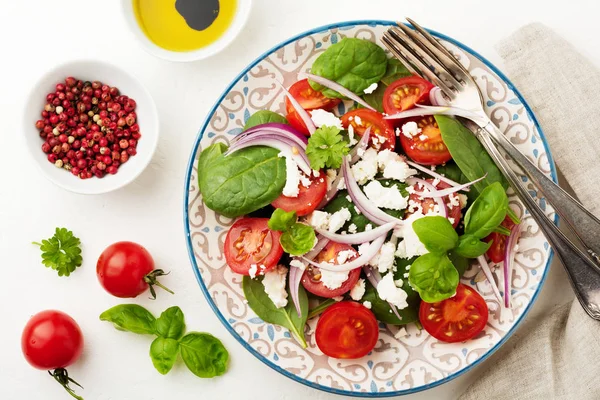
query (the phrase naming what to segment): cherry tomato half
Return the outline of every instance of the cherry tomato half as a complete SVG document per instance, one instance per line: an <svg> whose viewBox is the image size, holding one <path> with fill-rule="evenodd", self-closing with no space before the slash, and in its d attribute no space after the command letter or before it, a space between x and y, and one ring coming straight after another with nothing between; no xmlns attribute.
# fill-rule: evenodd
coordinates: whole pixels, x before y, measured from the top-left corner
<svg viewBox="0 0 600 400"><path fill-rule="evenodd" d="M411 204L418 203L423 214L433 211L436 204L437 204L432 198L422 198L412 192L409 196L409 208L405 214L405 218L411 215L414 211L411 210ZM451 218L454 229L458 226L461 216L461 210L460 205L453 205L449 195L443 197L448 214L448 218ZM450 185L440 180L435 187L440 190L446 189L450 187ZM419 192L423 191L423 188L413 184L413 189ZM426 179L426 182L433 183L435 179ZM451 196L458 196L456 193Z"/></svg>
<svg viewBox="0 0 600 400"><path fill-rule="evenodd" d="M388 149L394 151L396 139L393 126L388 121L384 119L382 113L367 109L357 109L348 112L341 117L343 128L348 129L351 124L354 134L362 137L367 128L371 127L370 136L371 147L380 150Z"/></svg>
<svg viewBox="0 0 600 400"><path fill-rule="evenodd" d="M312 266L308 266L303 275L301 281L306 290L318 296L329 298L337 297L349 291L353 288L360 277L361 267L349 271L347 279L343 282L339 288L331 289L325 286L321 280L322 273L319 268ZM314 261L318 263L325 262L336 264L342 264L350 261L358 256L358 252L350 245L330 241L320 253L316 257ZM344 259L341 260L340 253L343 254Z"/></svg>
<svg viewBox="0 0 600 400"><path fill-rule="evenodd" d="M491 246L485 254L495 263L503 262L504 258L504 254L508 237L508 236L501 234L502 233L493 232L484 239L485 242L489 242L493 240L493 242ZM507 215L501 225L509 230L515 225L508 215Z"/></svg>
<svg viewBox="0 0 600 400"><path fill-rule="evenodd" d="M422 302L420 306L419 315L419 320L425 330L431 335L439 340L452 343L457 342L461 342L473 338L483 330L488 320L488 308L483 298L472 288L463 284L459 284L455 296L438 303L430 303Z"/></svg>
<svg viewBox="0 0 600 400"><path fill-rule="evenodd" d="M384 92L383 105L384 110L389 116L412 108L417 104L429 104L429 93L434 86L428 81L416 76L410 76L401 78L391 83Z"/></svg>
<svg viewBox="0 0 600 400"><path fill-rule="evenodd" d="M257 274L263 274L276 266L283 253L283 249L280 244L279 240L281 233L277 231L271 231L268 227L268 218L255 218L245 217L236 221L229 230L226 237L224 245L224 250L226 261L230 268L235 272L244 275L250 275L250 270L253 265L257 265Z"/></svg>
<svg viewBox="0 0 600 400"><path fill-rule="evenodd" d="M374 348L377 343L379 330L377 321L373 313L368 309L357 302L343 301L330 306L320 317L317 323L316 332L316 343L320 350L325 354L331 357L343 359L354 359L362 357L368 354Z"/></svg>
<svg viewBox="0 0 600 400"><path fill-rule="evenodd" d="M275 200L271 204L273 207L282 209L287 212L296 211L297 216L304 216L309 214L316 209L327 193L327 189L326 174L322 172L318 178L311 177L311 184L307 187L300 184L299 189L299 193L297 197L289 197L282 194Z"/></svg>
<svg viewBox="0 0 600 400"><path fill-rule="evenodd" d="M294 97L305 110L309 111L317 109L322 109L328 111L337 106L341 101L341 99L325 97L322 93L313 89L308 82L308 79L304 79L293 84L289 89L290 94ZM291 103L286 96L286 118L292 127L307 136L309 136L309 131L299 115Z"/></svg>
<svg viewBox="0 0 600 400"><path fill-rule="evenodd" d="M441 133L438 124L433 116L424 116L403 121L403 125L408 122L412 121L416 122L420 132L410 138L403 134L399 135L401 144L407 156L419 164L428 165L437 165L442 164L448 161L452 158L448 149L442 139Z"/></svg>

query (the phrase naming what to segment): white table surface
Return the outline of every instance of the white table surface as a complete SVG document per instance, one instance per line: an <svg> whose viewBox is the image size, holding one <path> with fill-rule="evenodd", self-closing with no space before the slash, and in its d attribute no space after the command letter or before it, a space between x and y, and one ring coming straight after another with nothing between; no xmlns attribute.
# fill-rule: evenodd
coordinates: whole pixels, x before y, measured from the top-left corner
<svg viewBox="0 0 600 400"><path fill-rule="evenodd" d="M78 391L88 400L213 399L229 398L262 399L334 399L340 397L311 389L278 374L249 354L223 327L207 304L191 270L183 234L182 203L184 173L197 130L216 99L234 76L259 54L291 36L311 28L336 21L412 17L423 24L449 35L472 47L502 68L502 62L492 46L522 25L538 20L546 23L577 46L585 54L600 66L600 51L594 38L599 32L597 21L600 8L596 0L572 0L568 3L551 0L505 0L501 2L474 0L405 1L395 0L295 1L255 0L245 31L228 49L208 60L177 65L146 54L127 30L118 1L46 0L13 1L0 0L0 113L2 145L0 161L0 248L2 272L0 287L0 340L4 349L0 357L0 399L64 399L71 398L44 372L31 369L20 352L20 334L30 315L48 308L62 309L78 321L86 338L83 357L68 370L86 389ZM75 195L59 188L43 178L29 160L23 144L16 136L22 134L21 115L30 85L55 64L78 58L106 59L134 73L147 86L157 103L161 124L160 146L151 165L133 184L113 193L96 196ZM166 377L155 372L148 355L151 338L120 332L97 318L102 311L123 301L106 294L95 277L95 260L106 246L119 240L133 240L148 247L160 267L173 272L162 281L176 292L175 297L161 291L156 302L144 295L135 300L157 314L169 306L178 304L184 312L189 329L210 332L221 338L232 356L229 371L221 378L204 380L194 377L180 361ZM40 252L30 242L51 236L56 225L71 228L83 243L84 265L67 279L40 265ZM517 335L535 328L535 319L573 297L561 266L555 261L538 301ZM454 399L482 372L480 367L454 381L410 398L418 399ZM510 341L483 365L491 365L515 343Z"/></svg>

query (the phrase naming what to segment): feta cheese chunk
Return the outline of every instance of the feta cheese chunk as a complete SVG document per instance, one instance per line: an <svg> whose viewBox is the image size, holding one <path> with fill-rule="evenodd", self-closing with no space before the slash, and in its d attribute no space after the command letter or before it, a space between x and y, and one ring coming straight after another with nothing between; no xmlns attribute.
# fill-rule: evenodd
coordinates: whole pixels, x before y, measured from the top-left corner
<svg viewBox="0 0 600 400"><path fill-rule="evenodd" d="M251 264L249 271L249 275L253 280L256 276L258 271L258 267L257 264Z"/></svg>
<svg viewBox="0 0 600 400"><path fill-rule="evenodd" d="M412 227L413 222L425 216L421 212L417 212L410 215L405 221L404 225L400 228L395 230L395 234L399 237L405 238L398 245L396 253L396 256L402 258L410 258L428 253L428 251L418 237Z"/></svg>
<svg viewBox="0 0 600 400"><path fill-rule="evenodd" d="M377 290L378 294L381 299L390 303L397 307L399 309L403 309L408 307L407 298L407 293L403 289L399 288L395 285L394 279L392 273L387 273L380 281L377 286Z"/></svg>
<svg viewBox="0 0 600 400"><path fill-rule="evenodd" d="M344 129L341 120L332 113L321 109L317 109L309 112L312 120L317 127L328 126L335 127L341 130Z"/></svg>
<svg viewBox="0 0 600 400"><path fill-rule="evenodd" d="M411 169L407 163L397 153L387 149L386 149L379 152L377 156L379 170L383 172L383 178L395 179L404 182L409 177L417 173L416 169Z"/></svg>
<svg viewBox="0 0 600 400"><path fill-rule="evenodd" d="M281 308L286 306L288 302L287 298L288 294L286 290L286 278L288 269L285 266L279 265L276 268L270 271L266 272L262 282L265 289L265 292L277 308Z"/></svg>
<svg viewBox="0 0 600 400"><path fill-rule="evenodd" d="M352 300L357 301L361 300L365 293L366 288L365 287L365 280L361 278L360 278L355 285L350 291L349 293Z"/></svg>
<svg viewBox="0 0 600 400"><path fill-rule="evenodd" d="M362 305L368 309L371 309L372 305L370 301L365 301L361 304L364 304Z"/></svg>
<svg viewBox="0 0 600 400"><path fill-rule="evenodd" d="M374 83L362 91L366 94L370 94L374 92L377 88L378 87L378 83Z"/></svg>
<svg viewBox="0 0 600 400"><path fill-rule="evenodd" d="M336 232L343 227L346 222L350 220L352 216L348 208L344 207L339 210L331 215L329 219L329 224L328 228L329 232L335 233Z"/></svg>
<svg viewBox="0 0 600 400"><path fill-rule="evenodd" d="M387 208L397 210L404 210L407 206L408 197L403 197L396 184L390 187L384 187L378 180L373 180L367 184L364 188L365 195L379 208Z"/></svg>
<svg viewBox="0 0 600 400"><path fill-rule="evenodd" d="M398 331L394 336L394 337L398 339L404 337L408 336L408 333L405 327L401 327Z"/></svg>
<svg viewBox="0 0 600 400"><path fill-rule="evenodd" d="M280 153L279 156L281 157L285 157L286 165L286 183L283 189L283 195L289 197L297 197L299 193L300 177L300 172L297 164L293 159L291 155Z"/></svg>
<svg viewBox="0 0 600 400"><path fill-rule="evenodd" d="M394 266L394 260L395 256L396 246L393 242L385 242L377 254L369 261L369 265L377 268L380 273L385 273L392 270Z"/></svg>
<svg viewBox="0 0 600 400"><path fill-rule="evenodd" d="M316 229L328 229L331 215L329 213L317 210L315 210L308 216L307 223Z"/></svg>
<svg viewBox="0 0 600 400"><path fill-rule="evenodd" d="M361 185L374 178L378 171L377 152L374 148L368 148L364 153L361 159L352 166L352 173L354 177L357 181Z"/></svg>
<svg viewBox="0 0 600 400"><path fill-rule="evenodd" d="M353 249L351 250L345 250L338 252L336 258L337 260L337 264L343 264L347 262L348 260L356 255L356 253Z"/></svg>
<svg viewBox="0 0 600 400"><path fill-rule="evenodd" d="M333 290L341 287L343 283L347 280L349 275L349 271L341 272L337 272L321 269L320 272L321 276L320 280L326 288Z"/></svg>
<svg viewBox="0 0 600 400"><path fill-rule="evenodd" d="M402 134L408 138L411 139L415 136L420 134L422 131L418 126L416 122L412 121L411 121L402 125Z"/></svg>

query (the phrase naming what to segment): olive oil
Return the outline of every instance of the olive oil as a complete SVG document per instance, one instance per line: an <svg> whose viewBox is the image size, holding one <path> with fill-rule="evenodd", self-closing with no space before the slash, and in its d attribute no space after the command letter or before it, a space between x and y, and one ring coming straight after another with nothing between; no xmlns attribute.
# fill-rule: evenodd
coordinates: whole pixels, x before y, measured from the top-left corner
<svg viewBox="0 0 600 400"><path fill-rule="evenodd" d="M207 46L216 41L224 34L231 25L235 15L237 6L237 0L132 0L136 19L141 29L148 38L157 45L167 50L182 52L192 51Z"/></svg>

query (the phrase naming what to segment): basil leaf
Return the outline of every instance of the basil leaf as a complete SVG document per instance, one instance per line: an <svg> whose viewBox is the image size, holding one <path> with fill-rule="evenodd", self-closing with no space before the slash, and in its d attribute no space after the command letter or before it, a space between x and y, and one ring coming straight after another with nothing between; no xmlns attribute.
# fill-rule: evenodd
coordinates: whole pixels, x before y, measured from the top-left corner
<svg viewBox="0 0 600 400"><path fill-rule="evenodd" d="M458 242L458 235L447 218L440 216L427 216L416 220L412 223L412 227L419 239L427 249L431 252L445 253L455 247Z"/></svg>
<svg viewBox="0 0 600 400"><path fill-rule="evenodd" d="M247 214L268 205L280 195L285 184L286 178L285 158L279 156L280 151L273 148L261 146L253 146L236 152L225 157L222 155L210 158L201 154L199 160L198 179L200 192L207 207L223 215L231 218ZM206 148L202 153L210 149Z"/></svg>
<svg viewBox="0 0 600 400"><path fill-rule="evenodd" d="M304 335L304 328L306 323L308 312L308 298L302 285L300 285L298 295L301 312L301 317L299 317L290 296L288 296L289 301L285 307L277 308L265 292L261 279L252 279L248 276L244 276L242 286L246 300L251 309L265 322L282 326L290 330L304 349L307 345Z"/></svg>
<svg viewBox="0 0 600 400"><path fill-rule="evenodd" d="M392 311L389 303L381 299L378 294L376 288L371 285L367 280L366 284L366 289L361 302L368 301L372 304L370 309L378 320L385 323L393 325L404 325L418 320L418 316L420 301L419 295L410 286L407 279L403 279L402 289L407 292L408 298L407 296L408 307L401 310L397 310L401 318L400 320Z"/></svg>
<svg viewBox="0 0 600 400"><path fill-rule="evenodd" d="M368 40L352 38L344 38L339 42L332 45L316 59L311 68L312 73L336 82L354 93L361 93L372 84L379 82L386 72L388 63L386 54L380 46ZM316 90L331 98L344 98L339 93L309 80L309 84Z"/></svg>
<svg viewBox="0 0 600 400"><path fill-rule="evenodd" d="M103 312L99 317L101 321L105 321L112 322L116 329L141 334L155 334L156 332L155 326L156 320L154 316L146 309L136 304L122 304L111 308Z"/></svg>
<svg viewBox="0 0 600 400"><path fill-rule="evenodd" d="M448 258L449 258L456 269L458 271L459 277L462 277L469 266L469 260L466 258L456 253L456 249L448 253Z"/></svg>
<svg viewBox="0 0 600 400"><path fill-rule="evenodd" d="M296 223L297 219L296 213L295 211L287 212L282 209L277 208L273 213L271 217L268 222L268 226L270 230L280 231L284 232L290 229Z"/></svg>
<svg viewBox="0 0 600 400"><path fill-rule="evenodd" d="M229 358L228 352L219 339L207 333L191 332L184 336L179 340L180 350L182 358L189 370L197 376L203 378L209 378L222 375L226 372Z"/></svg>
<svg viewBox="0 0 600 400"><path fill-rule="evenodd" d="M184 315L180 308L176 306L173 306L164 311L156 321L156 333L160 336L166 338L179 339L183 334L185 330L185 326Z"/></svg>
<svg viewBox="0 0 600 400"><path fill-rule="evenodd" d="M481 193L485 188L493 183L498 182L506 189L508 185L504 177L473 133L457 120L447 116L440 115L436 115L435 118L440 130L443 141L446 145L454 161L470 182L482 177L487 173L486 177L472 186L471 192L475 191L476 194Z"/></svg>
<svg viewBox="0 0 600 400"><path fill-rule="evenodd" d="M466 234L470 234L478 239L482 239L492 233L496 227L500 225L506 216L508 205L508 198L504 189L500 183L494 183L483 190L466 212L464 220Z"/></svg>
<svg viewBox="0 0 600 400"><path fill-rule="evenodd" d="M364 94L363 99L370 105L378 111L383 113L384 111L383 104L384 94L388 86L395 81L403 77L411 76L411 72L398 60L394 58L388 60L387 68L385 74L381 79L375 91L369 94ZM359 105L358 108L363 107Z"/></svg>
<svg viewBox="0 0 600 400"><path fill-rule="evenodd" d="M246 122L243 129L247 130L253 127L269 123L277 123L286 124L288 123L287 119L283 116L277 113L267 110L259 110L252 115Z"/></svg>
<svg viewBox="0 0 600 400"><path fill-rule="evenodd" d="M491 241L488 243L480 241L478 238L470 234L467 234L460 237L458 246L455 250L456 254L468 258L475 258L480 256L484 254L490 247L492 243Z"/></svg>
<svg viewBox="0 0 600 400"><path fill-rule="evenodd" d="M286 252L294 256L300 256L309 252L314 246L316 238L315 232L312 227L302 223L295 223L290 229L282 234L280 238L280 243L284 250Z"/></svg>
<svg viewBox="0 0 600 400"><path fill-rule="evenodd" d="M415 260L410 268L409 275L410 284L419 294L422 300L429 303L439 302L448 298L454 295L459 282L459 275L456 269L446 254L428 253L419 257Z"/></svg>
<svg viewBox="0 0 600 400"><path fill-rule="evenodd" d="M176 339L160 337L159 335L152 343L150 349L150 356L153 364L157 371L163 375L167 374L172 368L177 358L179 350L179 343Z"/></svg>

